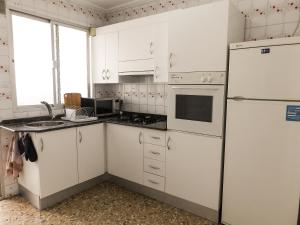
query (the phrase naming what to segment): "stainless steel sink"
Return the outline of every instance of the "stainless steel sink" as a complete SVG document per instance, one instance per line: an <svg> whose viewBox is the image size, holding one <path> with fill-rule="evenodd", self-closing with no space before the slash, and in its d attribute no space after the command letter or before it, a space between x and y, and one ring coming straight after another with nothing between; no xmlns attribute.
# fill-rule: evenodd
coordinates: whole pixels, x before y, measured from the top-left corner
<svg viewBox="0 0 300 225"><path fill-rule="evenodd" d="M35 122L31 122L26 124L26 126L33 127L50 127L59 126L65 124L64 122L60 121L39 121Z"/></svg>

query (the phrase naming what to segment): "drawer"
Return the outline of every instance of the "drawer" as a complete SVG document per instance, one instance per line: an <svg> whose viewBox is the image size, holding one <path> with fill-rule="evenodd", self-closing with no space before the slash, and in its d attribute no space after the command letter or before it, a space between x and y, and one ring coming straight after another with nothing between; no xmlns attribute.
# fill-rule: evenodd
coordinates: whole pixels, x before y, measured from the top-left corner
<svg viewBox="0 0 300 225"><path fill-rule="evenodd" d="M144 130L144 142L147 143L156 145L165 146L165 144L166 132L153 130Z"/></svg>
<svg viewBox="0 0 300 225"><path fill-rule="evenodd" d="M144 172L149 172L147 173L155 174L161 176L165 176L165 163L160 161L155 160L146 158L144 158Z"/></svg>
<svg viewBox="0 0 300 225"><path fill-rule="evenodd" d="M151 188L161 191L164 191L165 189L165 179L166 178L162 177L148 173L144 173L144 185Z"/></svg>
<svg viewBox="0 0 300 225"><path fill-rule="evenodd" d="M144 146L144 157L160 161L165 161L165 147L161 146L153 145L154 144L149 144L145 143Z"/></svg>

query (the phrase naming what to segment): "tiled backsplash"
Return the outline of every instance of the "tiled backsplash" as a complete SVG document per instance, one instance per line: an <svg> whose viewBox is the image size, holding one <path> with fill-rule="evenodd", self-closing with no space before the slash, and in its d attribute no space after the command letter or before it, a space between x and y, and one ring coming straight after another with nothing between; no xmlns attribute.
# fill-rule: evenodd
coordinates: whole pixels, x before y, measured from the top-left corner
<svg viewBox="0 0 300 225"><path fill-rule="evenodd" d="M167 114L167 104L166 106L167 98L167 84L155 84L150 82L146 83L129 83L117 84L95 85L95 96L98 98L107 98L111 97L115 98L119 98L123 100L123 110L128 111L146 113L165 115Z"/></svg>
<svg viewBox="0 0 300 225"><path fill-rule="evenodd" d="M245 40L254 40L292 36L294 31L296 35L300 35L300 26L296 32L295 31L300 18L300 0L231 0L240 10L245 15L247 22L245 36ZM113 10L107 14L107 19L109 24L132 19L149 15L151 15L176 9L190 7L210 2L216 1L218 0L154 0L149 2L146 4L138 4L138 1L128 7L119 9Z"/></svg>

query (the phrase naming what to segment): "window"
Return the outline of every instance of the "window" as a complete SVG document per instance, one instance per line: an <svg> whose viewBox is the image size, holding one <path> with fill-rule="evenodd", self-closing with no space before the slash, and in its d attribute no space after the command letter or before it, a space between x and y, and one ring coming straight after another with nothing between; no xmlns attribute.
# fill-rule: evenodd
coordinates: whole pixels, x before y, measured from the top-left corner
<svg viewBox="0 0 300 225"><path fill-rule="evenodd" d="M75 29L62 26L58 26L59 40L59 48L60 70L60 87L61 93L79 92L79 89L83 97L88 97L87 70L87 33L83 31ZM60 97L63 98L63 95Z"/></svg>
<svg viewBox="0 0 300 225"><path fill-rule="evenodd" d="M63 94L70 92L78 92L84 97L88 97L88 38L87 31L76 28L70 27L49 21L29 16L12 13L12 25L13 39L15 68L16 98L17 106L26 106L39 105L41 101L46 101L52 104L61 104L63 101Z"/></svg>

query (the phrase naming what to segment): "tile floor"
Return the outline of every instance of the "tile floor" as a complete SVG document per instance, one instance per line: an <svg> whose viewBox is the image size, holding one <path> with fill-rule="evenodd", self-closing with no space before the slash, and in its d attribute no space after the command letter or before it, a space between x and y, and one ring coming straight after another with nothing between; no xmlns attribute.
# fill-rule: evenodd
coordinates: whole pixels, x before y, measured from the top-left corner
<svg viewBox="0 0 300 225"><path fill-rule="evenodd" d="M75 196L66 201L51 208L40 212L27 203L23 198L18 196L6 200L0 201L0 225L34 225L38 224L45 225L56 225L60 224L67 225L215 225L213 223L191 214L159 202L139 194L131 192L116 185L109 183L103 183L90 190Z"/></svg>

